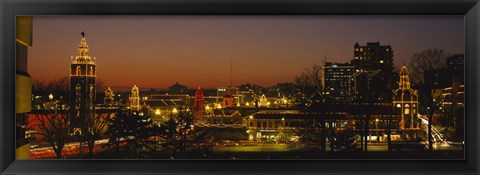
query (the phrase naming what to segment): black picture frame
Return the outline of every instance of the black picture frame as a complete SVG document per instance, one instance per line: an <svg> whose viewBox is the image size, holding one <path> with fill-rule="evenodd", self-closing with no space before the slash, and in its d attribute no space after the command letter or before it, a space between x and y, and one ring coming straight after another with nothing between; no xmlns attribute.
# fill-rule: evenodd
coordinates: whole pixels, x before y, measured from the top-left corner
<svg viewBox="0 0 480 175"><path fill-rule="evenodd" d="M479 156L479 128L480 124L478 119L479 91L478 83L480 79L479 69L480 17L480 5L477 0L319 0L280 0L274 1L260 0L234 1L210 0L205 1L185 0L111 0L101 1L87 0L83 1L77 0L0 0L0 39L0 68L0 174L140 174L293 174L370 174L374 173L387 174L478 174L480 169ZM465 15L465 46L466 72L465 77L466 109L465 160L271 160L267 161L259 160L207 160L203 161L187 160L15 160L15 17L21 15L31 16L38 15Z"/></svg>

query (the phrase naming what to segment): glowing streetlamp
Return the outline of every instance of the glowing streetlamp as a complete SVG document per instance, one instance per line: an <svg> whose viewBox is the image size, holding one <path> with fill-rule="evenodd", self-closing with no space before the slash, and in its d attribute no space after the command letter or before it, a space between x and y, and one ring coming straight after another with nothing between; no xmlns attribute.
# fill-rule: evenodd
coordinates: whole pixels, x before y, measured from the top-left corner
<svg viewBox="0 0 480 175"><path fill-rule="evenodd" d="M49 100L53 100L54 97L52 93L50 93L48 97L49 97Z"/></svg>
<svg viewBox="0 0 480 175"><path fill-rule="evenodd" d="M380 119L376 118L375 121L376 130L377 140L379 140L378 128L378 124L379 120Z"/></svg>
<svg viewBox="0 0 480 175"><path fill-rule="evenodd" d="M160 109L156 109L155 113L156 115L160 115L161 113Z"/></svg>
<svg viewBox="0 0 480 175"><path fill-rule="evenodd" d="M176 108L173 108L172 113L176 114L178 112Z"/></svg>

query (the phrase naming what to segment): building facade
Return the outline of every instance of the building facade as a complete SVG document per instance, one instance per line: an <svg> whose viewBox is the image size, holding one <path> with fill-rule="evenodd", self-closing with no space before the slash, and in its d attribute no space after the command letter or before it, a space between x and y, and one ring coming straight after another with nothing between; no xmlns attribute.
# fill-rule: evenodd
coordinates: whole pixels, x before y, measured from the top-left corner
<svg viewBox="0 0 480 175"><path fill-rule="evenodd" d="M26 138L26 125L28 125L27 119L27 115L32 109L32 81L31 77L28 72L27 66L28 56L28 47L31 47L33 44L32 40L33 34L33 18L30 16L16 16L16 52L15 56L16 64L15 93L16 129L16 151L15 153L16 159L29 159L30 149L30 144Z"/></svg>
<svg viewBox="0 0 480 175"><path fill-rule="evenodd" d="M355 68L357 72L364 72L362 71L373 72L379 70L378 74L378 78L375 83L372 84L373 89L369 91L374 93L375 98L385 99L389 99L394 84L393 77L393 56L394 56L392 48L390 45L381 45L380 42L368 42L366 46L362 46L355 42L354 49L354 59L350 62Z"/></svg>
<svg viewBox="0 0 480 175"><path fill-rule="evenodd" d="M348 91L349 83L349 79L351 75L355 72L355 68L352 64L346 63L335 63L327 62L322 68L323 75L322 82L322 87L324 87L326 93L335 98L340 100L345 98L349 95Z"/></svg>
<svg viewBox="0 0 480 175"><path fill-rule="evenodd" d="M418 91L411 88L411 85L408 71L406 67L407 66L403 66L400 72L399 86L398 89L394 90L393 103L395 110L396 111L401 114L400 129L408 131L409 130L418 130L420 127L420 123L418 117Z"/></svg>

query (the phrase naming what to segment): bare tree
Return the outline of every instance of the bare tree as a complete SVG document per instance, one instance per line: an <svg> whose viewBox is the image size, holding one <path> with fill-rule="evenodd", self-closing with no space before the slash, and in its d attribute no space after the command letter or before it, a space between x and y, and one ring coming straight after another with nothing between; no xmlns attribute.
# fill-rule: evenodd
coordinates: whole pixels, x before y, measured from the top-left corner
<svg viewBox="0 0 480 175"><path fill-rule="evenodd" d="M88 155L92 157L93 154L95 143L98 139L101 139L103 135L113 113L114 112L110 112L108 113L101 113L97 114L88 121L89 129L89 130L85 135L85 141L87 142L88 150Z"/></svg>
<svg viewBox="0 0 480 175"><path fill-rule="evenodd" d="M445 91L442 89L432 89L432 90L424 96L428 99L425 99L426 103L427 101L427 106L425 110L427 115L428 121L428 136L429 150L432 151L433 151L433 139L432 130L433 118L434 114L438 111L444 99L442 95L441 94ZM439 95L435 96L434 94L438 94L436 93L440 91Z"/></svg>
<svg viewBox="0 0 480 175"><path fill-rule="evenodd" d="M38 121L38 126L41 131L39 134L44 136L46 140L53 149L58 159L62 158L62 152L66 141L69 135L70 123L71 116L69 111L62 107L64 103L62 97L60 97L60 100L53 102L54 104L53 108L47 109L47 106L44 104L41 109L32 111L32 113Z"/></svg>
<svg viewBox="0 0 480 175"><path fill-rule="evenodd" d="M446 59L449 54L444 50L435 48L436 49L427 49L421 52L414 53L412 57L410 59L410 65L411 69L409 70L413 70L411 76L414 82L422 82L423 78L424 72L430 70L437 70L441 68L445 67Z"/></svg>
<svg viewBox="0 0 480 175"><path fill-rule="evenodd" d="M442 49L428 49L418 53L414 53L410 60L410 64L413 71L412 78L416 79L419 83L423 79L424 85L420 89L420 95L422 100L424 111L426 112L428 120L428 136L429 150L432 151L433 149L433 143L432 128L433 116L435 112L437 112L440 106L443 99L442 95L434 96L438 91L434 89L434 85L432 80L425 80L420 76L424 76L426 72L440 69L445 66L445 60L447 56L446 52Z"/></svg>
<svg viewBox="0 0 480 175"><path fill-rule="evenodd" d="M311 67L313 68L306 68L299 74L294 77L294 81L296 85L301 87L303 91L304 95L307 88L315 88L316 91L320 91L322 87L322 81L321 76L322 78L321 71L322 67L316 64Z"/></svg>

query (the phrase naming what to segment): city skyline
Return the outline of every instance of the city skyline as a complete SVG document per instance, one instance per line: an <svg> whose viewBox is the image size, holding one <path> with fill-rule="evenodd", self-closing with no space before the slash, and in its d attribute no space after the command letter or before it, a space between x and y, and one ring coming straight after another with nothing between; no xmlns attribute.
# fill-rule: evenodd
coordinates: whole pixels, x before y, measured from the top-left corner
<svg viewBox="0 0 480 175"><path fill-rule="evenodd" d="M353 59L353 45L357 42L361 45L378 41L383 45L391 45L394 52L394 64L397 69L403 64L408 65L408 59L414 53L429 48L441 48L450 53L463 53L464 45L463 16L309 16L297 17L285 16L281 17L259 16L236 17L232 16L124 16L120 17L104 16L87 17L83 16L69 17L42 16L35 17L33 34L35 43L29 51L29 72L34 80L48 80L68 76L70 57L76 55L76 49L81 40L80 32L85 32L90 51L90 56L96 57L98 78L104 81L106 86L119 87L129 87L136 85L142 88L166 88L177 82L192 88L199 86L206 88L224 87L230 85L230 64L233 60L233 86L248 83L269 87L282 82L293 82L294 77L306 68L317 64L322 65L325 57L330 62L346 63Z"/></svg>

